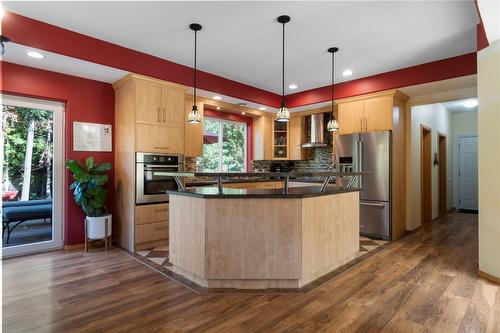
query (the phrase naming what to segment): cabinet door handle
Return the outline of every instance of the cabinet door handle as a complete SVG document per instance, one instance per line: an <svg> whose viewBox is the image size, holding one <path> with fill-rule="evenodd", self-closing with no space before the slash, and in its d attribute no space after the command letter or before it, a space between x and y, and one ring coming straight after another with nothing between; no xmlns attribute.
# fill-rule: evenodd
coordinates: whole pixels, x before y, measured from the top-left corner
<svg viewBox="0 0 500 333"><path fill-rule="evenodd" d="M364 118L365 124L365 131L367 131L367 121L366 117Z"/></svg>
<svg viewBox="0 0 500 333"><path fill-rule="evenodd" d="M166 113L166 108L163 108L163 121L161 122L165 123Z"/></svg>
<svg viewBox="0 0 500 333"><path fill-rule="evenodd" d="M158 106L157 111L157 122L160 123L161 122L160 119L160 109Z"/></svg>
<svg viewBox="0 0 500 333"><path fill-rule="evenodd" d="M163 146L154 146L155 149L169 149L169 147Z"/></svg>
<svg viewBox="0 0 500 333"><path fill-rule="evenodd" d="M361 118L360 121L361 125L360 130L362 133L363 129L363 118Z"/></svg>

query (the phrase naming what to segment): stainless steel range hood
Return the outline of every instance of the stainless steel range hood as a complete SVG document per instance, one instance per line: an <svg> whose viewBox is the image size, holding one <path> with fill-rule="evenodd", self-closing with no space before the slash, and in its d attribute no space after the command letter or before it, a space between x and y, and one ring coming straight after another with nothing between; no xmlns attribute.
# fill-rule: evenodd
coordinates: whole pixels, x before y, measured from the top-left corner
<svg viewBox="0 0 500 333"><path fill-rule="evenodd" d="M318 113L316 114L312 114L311 117L310 141L301 145L302 148L309 148L324 147L328 145L323 141L325 140L324 129L324 113Z"/></svg>

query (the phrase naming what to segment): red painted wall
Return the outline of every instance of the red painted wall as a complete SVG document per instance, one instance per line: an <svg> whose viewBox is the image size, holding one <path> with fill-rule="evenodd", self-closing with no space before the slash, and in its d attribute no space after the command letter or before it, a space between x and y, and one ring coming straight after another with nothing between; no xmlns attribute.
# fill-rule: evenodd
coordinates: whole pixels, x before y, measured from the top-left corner
<svg viewBox="0 0 500 333"><path fill-rule="evenodd" d="M114 163L114 152L73 152L73 140L72 123L76 121L111 124L114 126L114 91L111 84L76 77L14 64L6 62L1 62L1 74L0 90L4 93L61 101L65 103L65 136L64 155L65 159L78 159L82 160L89 156L93 156L98 163L109 162ZM65 245L84 243L84 214L80 207L74 203L72 193L68 188L73 179L67 170L65 174L64 205L64 239ZM110 195L108 199L108 208L112 211L113 194L112 189L113 175L111 171L109 184Z"/></svg>
<svg viewBox="0 0 500 333"><path fill-rule="evenodd" d="M247 170L250 170L250 163L253 158L253 118L231 113L228 113L214 110L209 108L204 108L204 116L214 118L239 122L243 122L247 124L247 160L246 162L247 166Z"/></svg>

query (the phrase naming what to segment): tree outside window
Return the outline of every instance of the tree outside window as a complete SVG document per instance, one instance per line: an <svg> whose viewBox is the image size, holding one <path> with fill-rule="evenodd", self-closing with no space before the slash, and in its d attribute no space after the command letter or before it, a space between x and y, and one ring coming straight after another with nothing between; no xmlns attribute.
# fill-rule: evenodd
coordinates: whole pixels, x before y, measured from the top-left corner
<svg viewBox="0 0 500 333"><path fill-rule="evenodd" d="M197 159L197 171L242 172L246 172L246 156L247 152L246 137L247 125L245 123L215 119L206 117L204 121L204 133L203 156Z"/></svg>

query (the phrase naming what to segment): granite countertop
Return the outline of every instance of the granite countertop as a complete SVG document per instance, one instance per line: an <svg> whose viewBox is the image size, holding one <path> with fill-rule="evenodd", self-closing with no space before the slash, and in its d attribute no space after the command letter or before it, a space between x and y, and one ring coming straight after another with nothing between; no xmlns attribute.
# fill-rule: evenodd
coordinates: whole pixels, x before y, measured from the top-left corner
<svg viewBox="0 0 500 333"><path fill-rule="evenodd" d="M208 199L213 198L254 198L258 199L263 198L280 198L284 199L291 198L306 198L319 196L332 195L343 193L359 191L359 188L352 188L348 189L338 186L329 186L325 192L321 191L320 186L303 186L305 187L290 188L287 194L283 193L283 189L242 189L224 188L222 193L215 187L200 187L188 188L184 191L167 191L168 194L173 195L182 195Z"/></svg>
<svg viewBox="0 0 500 333"><path fill-rule="evenodd" d="M268 177L270 178L233 178L225 179L223 183L250 183L261 182L280 181L284 181L280 178L274 178ZM186 181L186 187L201 186L205 186L217 184L217 180L205 179L198 180L190 180ZM310 178L290 178L290 182L315 183L319 184L324 182L324 180L316 177ZM332 179L331 184L335 183L335 179Z"/></svg>
<svg viewBox="0 0 500 333"><path fill-rule="evenodd" d="M308 172L237 172L168 172L158 171L157 174L166 176L189 177L215 177L230 178L234 179L267 178L273 177L274 178L280 177L301 178L325 177L332 176L332 177L339 176L358 176L371 173L363 172L342 172L330 171Z"/></svg>

